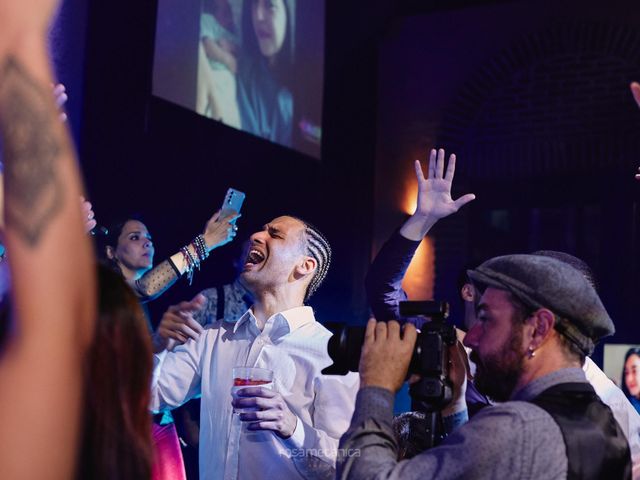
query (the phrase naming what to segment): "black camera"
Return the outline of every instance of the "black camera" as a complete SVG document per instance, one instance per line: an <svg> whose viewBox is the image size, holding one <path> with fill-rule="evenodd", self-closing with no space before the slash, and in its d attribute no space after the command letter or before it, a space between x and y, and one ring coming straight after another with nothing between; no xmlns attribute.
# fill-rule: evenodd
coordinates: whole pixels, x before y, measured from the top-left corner
<svg viewBox="0 0 640 480"><path fill-rule="evenodd" d="M449 312L448 302L420 301L406 301L399 304L401 321L414 323L420 331L417 339L409 369L409 375L418 374L421 378L410 386L410 395L412 399L412 409L427 412L434 412L440 410L452 400L452 386L448 376L448 347L456 343L456 335L454 326L446 322ZM328 342L328 352L334 364L324 370L324 374L345 374L349 371L357 371L365 332L365 327L350 327L340 324L325 325L334 334Z"/></svg>

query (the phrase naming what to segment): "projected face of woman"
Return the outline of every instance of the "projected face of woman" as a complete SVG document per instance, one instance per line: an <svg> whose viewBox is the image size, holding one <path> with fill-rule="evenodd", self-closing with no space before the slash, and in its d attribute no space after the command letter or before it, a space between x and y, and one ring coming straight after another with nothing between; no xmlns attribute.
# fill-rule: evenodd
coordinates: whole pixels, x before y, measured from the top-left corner
<svg viewBox="0 0 640 480"><path fill-rule="evenodd" d="M252 7L252 21L259 48L263 56L272 59L281 49L283 45L286 33L287 25L287 15L285 6L283 0L253 0Z"/></svg>
<svg viewBox="0 0 640 480"><path fill-rule="evenodd" d="M626 386L630 394L636 398L640 398L640 357L637 355L630 355L625 364L624 369L624 373Z"/></svg>

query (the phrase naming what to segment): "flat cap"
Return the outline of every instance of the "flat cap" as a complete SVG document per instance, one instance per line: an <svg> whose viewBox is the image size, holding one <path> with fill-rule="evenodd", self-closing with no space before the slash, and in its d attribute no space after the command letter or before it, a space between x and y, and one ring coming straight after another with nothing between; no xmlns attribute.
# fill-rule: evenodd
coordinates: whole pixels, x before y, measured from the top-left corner
<svg viewBox="0 0 640 480"><path fill-rule="evenodd" d="M581 349L586 355L590 355L597 341L615 332L615 328L596 291L583 274L573 267L554 258L536 255L519 254L496 257L485 262L475 269L467 272L472 281L480 287L492 287L508 291L531 309L546 308L558 316L555 328Z"/></svg>

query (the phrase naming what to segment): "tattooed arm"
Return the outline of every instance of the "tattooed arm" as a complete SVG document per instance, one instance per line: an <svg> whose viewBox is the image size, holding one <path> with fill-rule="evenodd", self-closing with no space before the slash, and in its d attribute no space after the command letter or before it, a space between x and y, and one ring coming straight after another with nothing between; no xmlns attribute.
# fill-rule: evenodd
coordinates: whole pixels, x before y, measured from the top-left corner
<svg viewBox="0 0 640 480"><path fill-rule="evenodd" d="M92 338L95 312L95 283L92 253L89 241L83 231L83 223L77 199L81 194L81 181L66 127L60 122L50 89L53 80L46 51L45 34L48 19L55 6L55 0L0 0L0 129L4 163L4 232L12 276L12 298L15 315L15 328L0 358L0 470L2 478L23 479L42 478L73 479L82 410L82 372L83 356Z"/></svg>

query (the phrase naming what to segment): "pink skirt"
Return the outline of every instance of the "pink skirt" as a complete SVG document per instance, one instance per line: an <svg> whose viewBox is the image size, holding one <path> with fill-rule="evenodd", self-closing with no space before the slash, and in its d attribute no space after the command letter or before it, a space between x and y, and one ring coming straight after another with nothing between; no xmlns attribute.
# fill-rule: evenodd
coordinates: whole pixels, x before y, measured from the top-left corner
<svg viewBox="0 0 640 480"><path fill-rule="evenodd" d="M186 476L182 454L176 429L173 423L162 425L152 424L152 433L154 444L154 463L152 469L152 480L186 480Z"/></svg>

